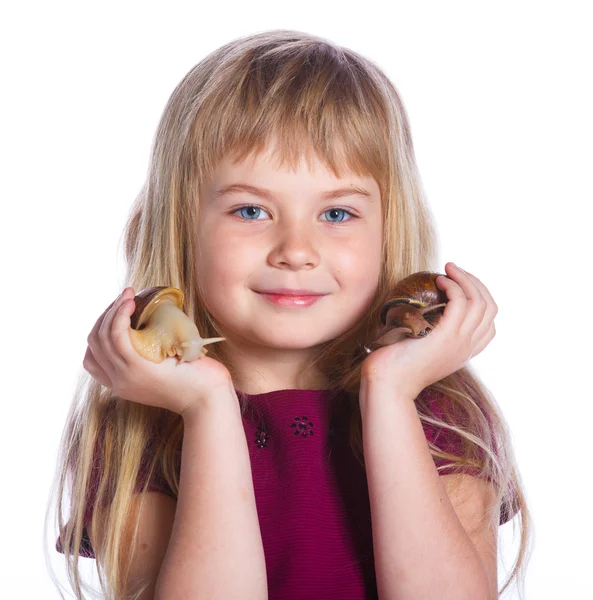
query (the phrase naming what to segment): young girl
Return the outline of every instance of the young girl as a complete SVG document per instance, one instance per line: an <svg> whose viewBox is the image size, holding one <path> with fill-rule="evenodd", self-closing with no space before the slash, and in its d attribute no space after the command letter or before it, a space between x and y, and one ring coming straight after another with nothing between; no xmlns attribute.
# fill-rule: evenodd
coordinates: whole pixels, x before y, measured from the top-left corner
<svg viewBox="0 0 593 600"><path fill-rule="evenodd" d="M56 548L67 557L67 572L78 599L87 585L79 578L79 556L94 557L105 598L388 599L498 599L497 540L499 525L521 516L520 554L502 592L514 578L523 582L530 531L530 519L506 424L489 392L467 364L492 341L497 306L484 283L449 262L437 284L449 299L442 318L430 335L389 345L360 357L360 347L371 346L385 298L401 279L420 270L435 271L436 235L415 162L409 123L399 94L384 73L368 59L324 39L296 31L278 30L240 38L213 52L190 71L173 92L157 130L147 181L135 203L126 231L127 287L99 318L89 336L84 365L87 373L65 426L56 485L58 538ZM185 294L184 311L193 318L202 337L227 338L208 346L208 356L184 364L171 357L158 365L142 358L131 346L129 332L135 293L154 284L180 288Z"/></svg>

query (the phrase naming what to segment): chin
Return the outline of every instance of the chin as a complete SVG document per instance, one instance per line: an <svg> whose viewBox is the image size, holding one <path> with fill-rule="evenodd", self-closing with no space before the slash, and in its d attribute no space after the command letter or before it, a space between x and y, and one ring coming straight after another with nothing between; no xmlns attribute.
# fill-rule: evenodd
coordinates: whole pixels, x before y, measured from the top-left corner
<svg viewBox="0 0 593 600"><path fill-rule="evenodd" d="M295 328L293 336L290 328L282 328L282 330L268 335L253 332L246 338L254 343L279 350L304 350L323 343L333 338L330 336L319 335L319 329L312 328L305 330L301 327Z"/></svg>

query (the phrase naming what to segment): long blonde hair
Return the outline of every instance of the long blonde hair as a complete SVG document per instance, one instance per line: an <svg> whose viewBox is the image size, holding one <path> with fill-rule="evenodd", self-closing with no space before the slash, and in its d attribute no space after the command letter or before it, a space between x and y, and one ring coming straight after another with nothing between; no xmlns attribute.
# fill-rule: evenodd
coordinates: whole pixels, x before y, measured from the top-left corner
<svg viewBox="0 0 593 600"><path fill-rule="evenodd" d="M203 338L225 335L203 304L194 243L199 207L199 185L207 179L222 157L232 153L238 160L266 149L272 139L279 141L279 164L297 165L301 158L317 157L339 178L349 171L374 177L380 186L384 229L382 272L367 318L341 336L324 344L313 361L328 377L328 387L345 389L351 410L350 439L352 450L364 465L361 418L357 400L360 381L359 344L369 345L385 298L394 285L409 274L423 270L435 271L436 233L416 164L408 117L394 85L374 63L356 53L317 36L291 30L275 30L238 38L214 51L194 67L177 86L166 105L153 142L147 178L133 206L125 231L126 285L137 291L156 284L178 287L185 292L184 310L193 317ZM160 471L176 496L179 488L176 468L183 431L182 417L174 413L123 400L82 372L62 436L57 468L47 515L56 518L70 582L78 599L88 587L80 576L78 562L86 511L91 500L105 508L105 517L88 523L93 539L101 531L105 543L96 554L97 571L105 599L122 598L130 553L124 552L122 532L133 514L131 508L140 467L150 447L145 490L154 474ZM498 527L498 511L521 518L520 553L501 592L516 578L523 588L531 531L531 522L506 423L489 391L468 366L425 389L415 402L422 422L449 430L459 438L459 452L449 452L428 443L439 470L473 468L478 476L494 481L499 496L488 514L493 526ZM224 344L209 345L209 356L223 362L234 374L224 355ZM63 503L71 510L67 524L64 518ZM160 443L150 446L161 426ZM440 412L433 411L435 398L439 400Z"/></svg>

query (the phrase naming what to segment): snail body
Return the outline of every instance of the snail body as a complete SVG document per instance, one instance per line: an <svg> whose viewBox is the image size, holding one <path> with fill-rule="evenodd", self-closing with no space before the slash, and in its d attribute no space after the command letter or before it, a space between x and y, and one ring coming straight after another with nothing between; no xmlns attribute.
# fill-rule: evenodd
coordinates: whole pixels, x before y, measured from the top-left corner
<svg viewBox="0 0 593 600"><path fill-rule="evenodd" d="M196 325L182 310L184 294L178 288L162 286L155 286L143 290L135 296L135 310L131 316L130 329L130 340L134 349L142 356L153 363L160 363L168 357L176 357L181 362L189 362L207 354L207 350L204 346L211 343L227 340L223 337L202 339Z"/></svg>
<svg viewBox="0 0 593 600"><path fill-rule="evenodd" d="M396 343L407 337L425 337L437 324L443 313L448 300L446 292L438 288L436 282L437 277L442 274L428 271L420 271L405 278L398 283L389 295L381 310L380 317L382 325L377 334L377 338L372 347L378 347Z"/></svg>

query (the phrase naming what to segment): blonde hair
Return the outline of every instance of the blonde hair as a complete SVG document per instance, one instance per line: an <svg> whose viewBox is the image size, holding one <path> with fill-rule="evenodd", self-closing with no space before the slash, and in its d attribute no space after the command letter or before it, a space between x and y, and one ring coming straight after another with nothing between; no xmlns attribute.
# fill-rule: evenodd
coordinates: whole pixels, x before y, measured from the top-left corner
<svg viewBox="0 0 593 600"><path fill-rule="evenodd" d="M199 208L199 187L225 155L233 154L238 160L268 148L272 139L279 141L278 164L297 165L301 158L317 157L339 178L349 171L374 177L380 187L384 227L382 269L377 289L366 319L323 346L313 362L328 376L328 387L345 389L351 410L350 444L354 453L364 465L358 393L360 382L360 344L369 345L385 298L396 283L413 272L435 269L436 234L416 164L408 117L394 85L374 63L356 53L317 36L293 30L275 30L238 38L211 53L187 74L172 93L161 118L152 147L147 178L133 206L125 231L126 285L137 291L153 285L171 285L185 291L185 311L193 317L203 338L225 335L204 305L196 263L195 234ZM176 464L183 434L183 420L175 413L123 400L83 373L63 432L51 498L57 500L57 509L47 509L56 518L71 584L78 599L87 585L80 577L78 560L86 510L91 500L105 508L105 518L90 521L91 538L102 532L105 542L95 557L104 598L121 599L129 566L121 532L127 523L137 527L131 508L141 464L148 464L144 489L159 470L176 496L179 492ZM477 475L495 482L498 495L486 518L497 528L499 511L522 518L520 552L501 594L516 577L523 587L532 524L506 424L490 393L468 366L430 386L415 400L421 422L451 431L459 440L460 452L448 452L428 442L439 471L473 469ZM209 356L223 362L235 376L224 355L224 344L209 345ZM67 483L71 491L69 521L65 524L62 509ZM96 475L97 487L91 490L92 472ZM435 412L432 400L437 399L440 413ZM160 430L160 443L150 447ZM242 412L246 402L240 397Z"/></svg>

